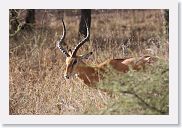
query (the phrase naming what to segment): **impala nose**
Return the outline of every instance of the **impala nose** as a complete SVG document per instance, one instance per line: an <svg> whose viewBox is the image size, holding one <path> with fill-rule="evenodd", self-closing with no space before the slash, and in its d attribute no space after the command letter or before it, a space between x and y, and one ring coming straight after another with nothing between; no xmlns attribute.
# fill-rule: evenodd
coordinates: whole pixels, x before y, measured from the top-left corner
<svg viewBox="0 0 182 128"><path fill-rule="evenodd" d="M69 76L68 75L64 75L65 80L66 79L69 79Z"/></svg>

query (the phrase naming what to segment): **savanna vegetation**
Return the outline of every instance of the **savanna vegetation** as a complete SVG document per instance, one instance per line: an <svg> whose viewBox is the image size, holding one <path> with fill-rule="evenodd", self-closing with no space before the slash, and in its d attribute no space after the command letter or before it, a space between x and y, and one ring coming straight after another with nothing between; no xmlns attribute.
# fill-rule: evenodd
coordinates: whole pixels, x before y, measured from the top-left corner
<svg viewBox="0 0 182 128"><path fill-rule="evenodd" d="M146 115L161 114L169 114L169 83L168 34L166 28L165 15L159 10L92 10L91 17L90 40L79 49L78 54L83 54L89 51L93 51L93 56L86 60L86 64L93 65L98 64L110 58L121 58L134 56L137 57L144 55L148 55L156 57L157 61L147 66L145 70L136 71L132 70L124 74L120 74L111 70L105 75L105 79L99 83L96 88L91 88L82 83L76 76L66 81L63 76L65 68L65 57L56 46L56 42L62 33L62 29L61 18L63 18L67 29L67 33L65 41L64 47L73 49L78 44L78 35L80 19L80 10L34 10L33 12L25 10L10 10L10 24L9 47L9 113L12 115L59 115L66 114L75 115L89 114L134 115L142 114ZM35 15L32 22L27 24L27 14Z"/></svg>

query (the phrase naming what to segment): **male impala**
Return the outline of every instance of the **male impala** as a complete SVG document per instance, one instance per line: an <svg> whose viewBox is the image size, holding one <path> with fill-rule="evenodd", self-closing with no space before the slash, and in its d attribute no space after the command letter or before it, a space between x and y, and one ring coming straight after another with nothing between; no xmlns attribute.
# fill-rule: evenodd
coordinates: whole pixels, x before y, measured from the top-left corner
<svg viewBox="0 0 182 128"><path fill-rule="evenodd" d="M63 33L60 39L57 43L57 46L60 50L66 57L66 69L64 73L64 77L68 80L70 76L75 74L76 75L87 85L93 87L95 87L96 83L103 79L103 73L110 67L117 71L124 73L128 71L130 66L135 70L140 70L138 69L144 68L145 64L150 62L150 56L144 56L138 59L131 57L132 58L122 59L110 59L100 64L93 67L94 66L90 66L83 62L83 59L87 59L91 54L92 56L92 52L82 55L76 55L79 49L87 40L89 36L89 32L87 24L85 22L87 30L87 34L85 38L82 39L74 49L73 52L69 52L69 53L63 48L62 44L65 38L66 34L66 30L65 25L63 20L62 19L63 29Z"/></svg>

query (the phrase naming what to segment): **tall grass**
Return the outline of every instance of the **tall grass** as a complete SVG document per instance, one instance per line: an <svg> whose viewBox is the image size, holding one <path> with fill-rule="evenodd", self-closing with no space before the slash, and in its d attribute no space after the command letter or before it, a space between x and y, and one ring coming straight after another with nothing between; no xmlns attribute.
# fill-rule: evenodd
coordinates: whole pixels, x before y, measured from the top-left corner
<svg viewBox="0 0 182 128"><path fill-rule="evenodd" d="M68 80L63 79L63 74L65 67L65 58L56 47L55 43L62 33L62 27L60 21L53 12L47 12L43 22L37 16L37 28L30 32L21 31L14 37L10 37L10 57L9 62L10 66L9 70L10 74L9 80L10 86L9 84L10 93L9 91L10 114L16 115L33 114L49 115L70 114L168 114L168 99L169 91L168 85L169 81L168 70L168 47L167 38L164 34L162 24L163 20L161 15L160 10L137 10L117 11L111 10L111 12L93 13L92 16L91 35L90 40L79 50L78 54L82 54L89 51L93 51L93 56L86 62L90 65L96 65L110 58L119 58L149 54L161 58L155 64L150 66L144 71L136 72L132 70L125 74L118 74L112 71L107 76L105 80L98 84L98 88L108 89L112 94L99 90L101 89L90 88L82 83L78 78L74 77ZM72 48L77 44L79 16L65 16L64 20L67 28L67 34L65 42L68 48ZM40 22L45 24L40 25ZM65 15L67 14L65 10Z"/></svg>

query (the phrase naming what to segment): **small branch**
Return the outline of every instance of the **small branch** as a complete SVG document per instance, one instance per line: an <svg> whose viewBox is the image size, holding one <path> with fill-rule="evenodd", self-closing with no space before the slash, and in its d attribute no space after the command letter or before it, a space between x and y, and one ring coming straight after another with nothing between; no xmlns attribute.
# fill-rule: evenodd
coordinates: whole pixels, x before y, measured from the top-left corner
<svg viewBox="0 0 182 128"><path fill-rule="evenodd" d="M15 30L15 32L11 34L10 32L9 36L11 37L15 36L21 29L24 25L25 24L19 24L17 28L17 30Z"/></svg>
<svg viewBox="0 0 182 128"><path fill-rule="evenodd" d="M133 95L134 96L146 106L150 109L153 110L154 110L162 114L166 114L166 112L165 112L161 110L160 110L154 106L152 106L146 102L144 101L146 100L144 100L138 95L134 92L126 91L121 91L121 93Z"/></svg>

